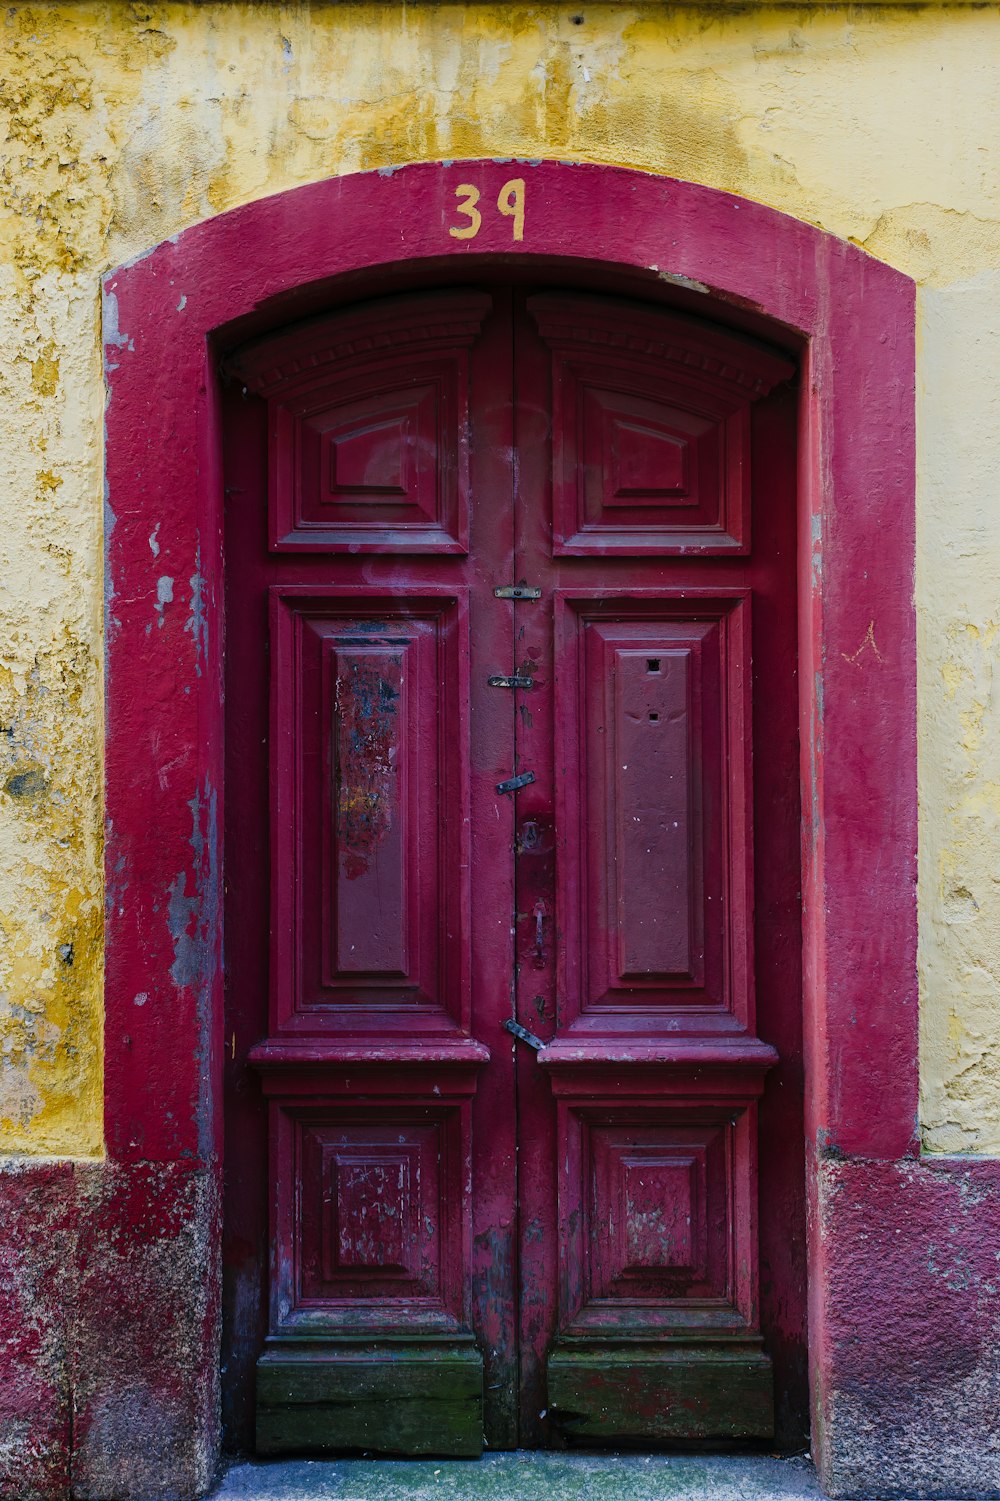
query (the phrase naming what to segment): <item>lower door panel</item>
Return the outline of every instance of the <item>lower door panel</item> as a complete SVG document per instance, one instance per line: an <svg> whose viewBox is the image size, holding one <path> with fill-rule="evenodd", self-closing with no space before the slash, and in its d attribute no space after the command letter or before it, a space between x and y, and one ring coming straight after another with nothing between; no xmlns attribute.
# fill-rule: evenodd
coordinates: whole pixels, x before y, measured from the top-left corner
<svg viewBox="0 0 1000 1501"><path fill-rule="evenodd" d="M486 1050L470 1043L447 1062L302 1062L302 1051L268 1044L256 1053L270 1100L273 1200L271 1288L271 1332L257 1366L256 1447L263 1454L299 1451L479 1455L483 1441L483 1360L470 1329L471 1216L467 1187L471 1163L471 1100Z"/></svg>
<svg viewBox="0 0 1000 1501"><path fill-rule="evenodd" d="M703 1045L700 1065L697 1044L677 1047L672 1062L661 1044L661 1062L599 1062L596 1050L556 1043L539 1056L551 1076L558 1104L560 1268L559 1324L547 1358L549 1416L564 1441L599 1441L769 1437L774 1427L773 1374L759 1331L756 1265L756 1099L774 1052L753 1038L741 1044Z"/></svg>

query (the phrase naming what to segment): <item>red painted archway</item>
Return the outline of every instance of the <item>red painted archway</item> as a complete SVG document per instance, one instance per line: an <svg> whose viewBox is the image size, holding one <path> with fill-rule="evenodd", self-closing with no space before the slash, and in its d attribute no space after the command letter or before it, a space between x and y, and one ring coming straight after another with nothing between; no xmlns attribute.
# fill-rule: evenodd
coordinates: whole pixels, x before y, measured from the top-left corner
<svg viewBox="0 0 1000 1501"><path fill-rule="evenodd" d="M325 181L240 208L191 229L105 279L104 321L107 382L107 959L106 1126L109 1157L140 1172L160 1170L160 1211L190 1226L205 1268L214 1267L219 1245L217 1190L221 1159L221 977L222 619L221 494L215 341L303 315L335 278L360 278L380 267L446 264L453 256L540 257L665 277L684 289L690 302L801 347L799 562L807 1149L812 1200L810 1312L816 1437L829 1482L849 1488L865 1463L839 1447L835 1394L856 1366L873 1381L880 1360L857 1293L845 1292L841 1270L862 1255L852 1220L908 1182L899 1161L917 1155L916 820L914 573L914 286L903 276L847 244L760 205L686 183L596 165L483 163L424 164ZM200 1288L163 1287L163 1317L188 1329L186 1365L147 1354L146 1379L212 1440L217 1386L217 1303L214 1274ZM840 1208L827 1201L836 1174ZM138 1221L120 1233L142 1237Z"/></svg>

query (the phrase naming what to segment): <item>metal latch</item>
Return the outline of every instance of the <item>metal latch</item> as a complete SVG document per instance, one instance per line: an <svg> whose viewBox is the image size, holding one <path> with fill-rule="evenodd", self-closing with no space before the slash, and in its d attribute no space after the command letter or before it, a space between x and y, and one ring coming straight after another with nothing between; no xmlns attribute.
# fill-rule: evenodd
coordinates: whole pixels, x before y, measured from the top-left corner
<svg viewBox="0 0 1000 1501"><path fill-rule="evenodd" d="M517 1039L525 1043L536 1051L542 1050L545 1044L542 1040L519 1023L511 1018L506 1018L502 1024L504 1029Z"/></svg>
<svg viewBox="0 0 1000 1501"><path fill-rule="evenodd" d="M536 924L535 933L535 968L544 968L545 964L544 937L544 922L547 915L545 903L540 900L535 905L533 912Z"/></svg>
<svg viewBox="0 0 1000 1501"><path fill-rule="evenodd" d="M524 585L496 586L493 591L496 598L500 599L521 600L536 600L541 598L541 589L537 587Z"/></svg>
<svg viewBox="0 0 1000 1501"><path fill-rule="evenodd" d="M498 675L493 675L487 678L488 686L502 688L519 689L530 689L533 685L533 679L527 676L515 675L510 676Z"/></svg>
<svg viewBox="0 0 1000 1501"><path fill-rule="evenodd" d="M511 793L535 782L536 778L534 771L526 771L511 778L497 783L496 788L497 792L501 794Z"/></svg>

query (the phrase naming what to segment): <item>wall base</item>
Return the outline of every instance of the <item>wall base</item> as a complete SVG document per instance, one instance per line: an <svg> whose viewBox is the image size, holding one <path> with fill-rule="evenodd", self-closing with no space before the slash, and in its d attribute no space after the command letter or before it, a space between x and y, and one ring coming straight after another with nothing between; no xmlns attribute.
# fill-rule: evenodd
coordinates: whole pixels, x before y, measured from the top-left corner
<svg viewBox="0 0 1000 1501"><path fill-rule="evenodd" d="M218 1460L218 1347L217 1182L211 1171L175 1166L10 1162L0 1169L0 1495L3 1501L168 1501L205 1494ZM929 1159L881 1163L828 1155L813 1161L814 1205L821 1257L814 1290L814 1381L821 1393L815 1447L824 1488L835 1498L1000 1498L1000 1433L995 1420L1000 1384L1000 1161Z"/></svg>
<svg viewBox="0 0 1000 1501"><path fill-rule="evenodd" d="M822 1391L814 1449L825 1489L833 1497L900 1498L1000 1498L1000 1425L997 1421L1000 1362L1000 1161L926 1158L885 1163L826 1156L816 1164L814 1206L823 1262L821 1286L814 1290L814 1388Z"/></svg>
<svg viewBox="0 0 1000 1501"><path fill-rule="evenodd" d="M190 1501L209 1489L218 1460L218 1192L214 1173L176 1165L46 1164L15 1162L0 1166L0 1492L3 1501L60 1501L70 1495L83 1501Z"/></svg>

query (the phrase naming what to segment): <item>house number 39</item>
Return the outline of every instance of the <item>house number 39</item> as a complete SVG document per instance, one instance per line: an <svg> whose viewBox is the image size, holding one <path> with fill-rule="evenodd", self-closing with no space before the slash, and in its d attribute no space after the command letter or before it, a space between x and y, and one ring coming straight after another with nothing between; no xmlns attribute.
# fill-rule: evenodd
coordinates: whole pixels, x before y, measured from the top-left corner
<svg viewBox="0 0 1000 1501"><path fill-rule="evenodd" d="M460 184L454 189L457 200L456 212L469 222L450 226L449 235L460 240L471 240L478 234L482 223L482 214L476 206L480 200L480 191L472 184ZM496 207L500 214L512 220L512 236L514 241L522 241L524 236L525 198L525 181L519 177L504 183L497 196Z"/></svg>

